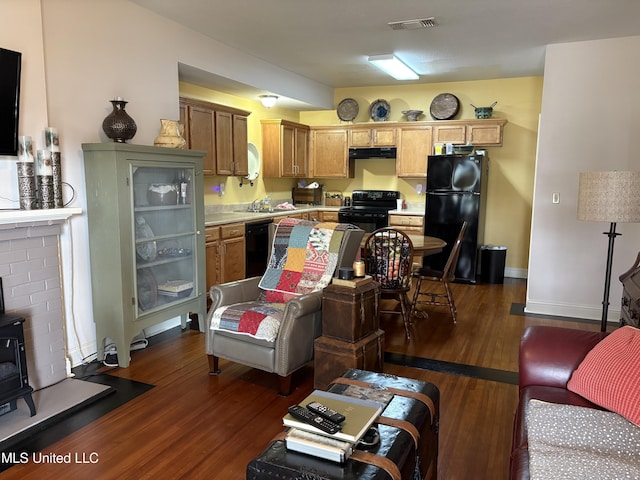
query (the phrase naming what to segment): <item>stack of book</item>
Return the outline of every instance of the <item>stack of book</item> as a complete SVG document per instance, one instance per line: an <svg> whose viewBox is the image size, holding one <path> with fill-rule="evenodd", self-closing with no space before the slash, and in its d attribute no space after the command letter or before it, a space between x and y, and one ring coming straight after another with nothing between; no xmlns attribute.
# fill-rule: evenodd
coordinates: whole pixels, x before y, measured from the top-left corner
<svg viewBox="0 0 640 480"><path fill-rule="evenodd" d="M286 435L285 440L287 449L332 461L342 463L348 459L355 447L364 436L393 396L391 393L358 387L350 386L341 394L316 390L301 402L300 406L305 407L311 403L317 402L344 416L344 420L339 423L340 429L334 433L328 433L304 421L287 414L283 419L283 424L290 428Z"/></svg>
<svg viewBox="0 0 640 480"><path fill-rule="evenodd" d="M173 297L182 298L186 297L190 295L193 289L193 282L185 280L170 280L166 282L158 285L157 288L158 293L165 296Z"/></svg>

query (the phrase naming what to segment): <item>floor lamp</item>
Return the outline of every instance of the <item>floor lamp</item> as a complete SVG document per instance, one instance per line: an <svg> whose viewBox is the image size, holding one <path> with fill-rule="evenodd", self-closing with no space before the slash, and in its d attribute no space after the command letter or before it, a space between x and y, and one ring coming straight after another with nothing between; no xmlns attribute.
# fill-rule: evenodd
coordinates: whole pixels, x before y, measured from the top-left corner
<svg viewBox="0 0 640 480"><path fill-rule="evenodd" d="M578 209L578 219L587 221L610 222L610 228L608 232L602 232L609 237L604 290L602 305L601 331L606 332L613 253L615 237L622 234L616 233L616 224L621 222L632 223L640 223L640 172L630 171L609 171L607 172L581 172L579 180Z"/></svg>

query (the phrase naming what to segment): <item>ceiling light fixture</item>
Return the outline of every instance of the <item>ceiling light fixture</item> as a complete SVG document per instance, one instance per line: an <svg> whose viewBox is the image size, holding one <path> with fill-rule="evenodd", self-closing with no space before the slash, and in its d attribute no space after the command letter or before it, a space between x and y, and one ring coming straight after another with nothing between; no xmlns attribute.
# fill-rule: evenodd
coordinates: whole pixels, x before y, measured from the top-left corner
<svg viewBox="0 0 640 480"><path fill-rule="evenodd" d="M419 78L418 74L400 60L393 54L370 56L367 60L383 71L398 80L415 80Z"/></svg>
<svg viewBox="0 0 640 480"><path fill-rule="evenodd" d="M276 103L278 96L274 95L262 95L259 97L262 104L265 108L269 108L273 107Z"/></svg>

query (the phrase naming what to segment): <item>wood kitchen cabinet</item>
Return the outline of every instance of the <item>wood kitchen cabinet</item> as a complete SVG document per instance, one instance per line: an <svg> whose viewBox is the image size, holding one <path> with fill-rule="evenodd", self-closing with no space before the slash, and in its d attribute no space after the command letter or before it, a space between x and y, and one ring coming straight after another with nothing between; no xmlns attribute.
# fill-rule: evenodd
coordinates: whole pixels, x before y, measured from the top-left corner
<svg viewBox="0 0 640 480"><path fill-rule="evenodd" d="M128 367L130 343L142 330L176 317L181 317L183 329L190 313L198 313L200 329L204 328L204 316L206 312L205 241L202 151L163 148L112 142L82 145L86 186L92 290L93 319L95 323L98 359L103 361L106 338L116 343L119 367ZM169 189L180 178L190 179L191 185L184 201ZM168 188L167 193L160 198L154 188L159 185Z"/></svg>
<svg viewBox="0 0 640 480"><path fill-rule="evenodd" d="M206 269L206 292L209 293L211 286L216 285L221 283L220 260L220 226L215 226L213 227L206 227L205 231Z"/></svg>
<svg viewBox="0 0 640 480"><path fill-rule="evenodd" d="M410 234L415 234L424 235L424 216L422 215L389 214L388 222L390 227L395 227Z"/></svg>
<svg viewBox="0 0 640 480"><path fill-rule="evenodd" d="M321 221L326 222L339 222L338 215L338 211L321 211L320 214Z"/></svg>
<svg viewBox="0 0 640 480"><path fill-rule="evenodd" d="M309 126L279 119L275 120L262 120L262 173L263 177L309 177Z"/></svg>
<svg viewBox="0 0 640 480"><path fill-rule="evenodd" d="M433 144L432 140L433 130L431 126L417 124L410 126L402 126L399 130L399 137L396 162L396 175L400 178L406 177L411 178L426 176L428 155L432 154L433 150Z"/></svg>
<svg viewBox="0 0 640 480"><path fill-rule="evenodd" d="M246 251L245 230L244 223L234 223L217 226L210 226L205 228L206 270L206 288L207 296L211 286L238 280L245 278L246 264L245 249Z"/></svg>
<svg viewBox="0 0 640 480"><path fill-rule="evenodd" d="M503 143L503 128L507 121L498 119L494 119L490 120L478 120L471 122L467 125L467 143L470 143L475 146L501 146Z"/></svg>
<svg viewBox="0 0 640 480"><path fill-rule="evenodd" d="M248 150L247 117L244 115L235 114L225 111L215 111L216 160L217 158L216 170L218 175L248 176Z"/></svg>
<svg viewBox="0 0 640 480"><path fill-rule="evenodd" d="M447 144L445 143L460 144L465 145L467 141L467 124L449 124L445 125L433 125L433 144L440 143Z"/></svg>
<svg viewBox="0 0 640 480"><path fill-rule="evenodd" d="M397 130L395 127L383 126L370 127L354 126L349 128L349 147L391 147L396 146L396 140Z"/></svg>
<svg viewBox="0 0 640 480"><path fill-rule="evenodd" d="M354 162L349 161L348 150L348 129L339 127L313 127L311 130L311 175L316 178L353 178L355 173L354 166Z"/></svg>
<svg viewBox="0 0 640 480"><path fill-rule="evenodd" d="M207 151L204 161L204 173L208 175L229 175L246 176L248 172L248 163L247 118L250 112L222 105L180 97L180 118L185 127L185 138L187 142L187 148Z"/></svg>
<svg viewBox="0 0 640 480"><path fill-rule="evenodd" d="M220 226L221 247L220 256L220 282L225 283L238 280L245 278L246 265L245 254L246 247L245 236L245 228L243 223L235 223Z"/></svg>

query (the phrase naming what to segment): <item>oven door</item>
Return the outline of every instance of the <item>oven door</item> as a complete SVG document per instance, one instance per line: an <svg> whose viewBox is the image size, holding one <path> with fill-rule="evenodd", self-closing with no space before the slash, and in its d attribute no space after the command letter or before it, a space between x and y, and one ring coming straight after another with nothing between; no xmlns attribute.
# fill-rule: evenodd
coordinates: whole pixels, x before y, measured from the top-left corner
<svg viewBox="0 0 640 480"><path fill-rule="evenodd" d="M379 212L355 211L353 210L343 209L338 212L338 218L340 223L348 223L357 226L366 232L370 233L378 229L388 226L388 214Z"/></svg>

